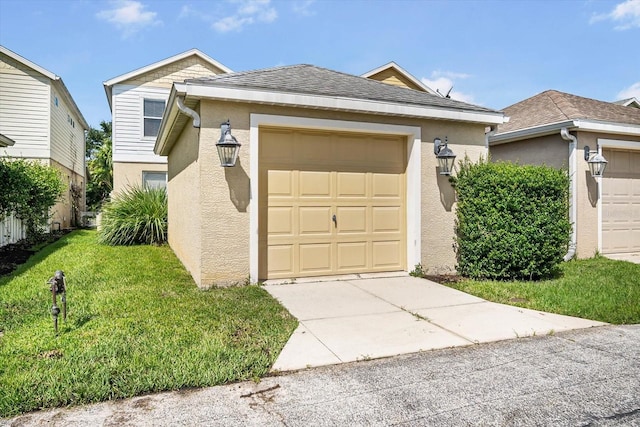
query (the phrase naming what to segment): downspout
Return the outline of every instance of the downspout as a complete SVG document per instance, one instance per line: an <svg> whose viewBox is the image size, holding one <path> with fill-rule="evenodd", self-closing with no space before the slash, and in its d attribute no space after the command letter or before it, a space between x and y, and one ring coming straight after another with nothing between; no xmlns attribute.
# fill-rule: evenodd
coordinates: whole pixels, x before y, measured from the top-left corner
<svg viewBox="0 0 640 427"><path fill-rule="evenodd" d="M176 104L179 110L183 113L193 118L193 127L196 128L200 128L200 117L197 112L184 105L183 101L183 97L177 95L176 100Z"/></svg>
<svg viewBox="0 0 640 427"><path fill-rule="evenodd" d="M569 163L570 195L569 220L571 224L572 228L569 247L567 254L564 257L564 261L566 262L572 259L576 255L577 241L576 225L577 217L577 187L576 183L577 161L577 138L569 133L566 127L562 127L560 134L564 141L570 141L569 146Z"/></svg>

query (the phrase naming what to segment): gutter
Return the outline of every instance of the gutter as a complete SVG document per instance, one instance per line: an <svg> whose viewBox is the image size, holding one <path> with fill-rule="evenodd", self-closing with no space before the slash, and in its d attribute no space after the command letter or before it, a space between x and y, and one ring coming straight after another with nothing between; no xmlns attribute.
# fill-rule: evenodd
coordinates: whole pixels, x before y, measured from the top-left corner
<svg viewBox="0 0 640 427"><path fill-rule="evenodd" d="M569 141L569 165L570 191L570 199L569 218L572 228L568 252L563 258L565 262L570 260L576 255L577 243L576 223L577 217L577 187L576 183L577 163L577 138L569 133L568 128L564 127L560 129L560 134L564 141Z"/></svg>

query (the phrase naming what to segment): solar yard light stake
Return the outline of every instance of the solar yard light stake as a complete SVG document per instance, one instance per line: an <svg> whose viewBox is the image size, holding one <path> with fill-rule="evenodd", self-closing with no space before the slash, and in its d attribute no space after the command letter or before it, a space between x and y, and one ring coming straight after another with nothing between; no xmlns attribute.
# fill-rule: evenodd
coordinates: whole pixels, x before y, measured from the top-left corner
<svg viewBox="0 0 640 427"><path fill-rule="evenodd" d="M51 311L53 318L55 334L58 334L58 316L61 310L57 305L57 295L61 293L61 298L63 319L66 323L66 315L67 311L66 300L66 282L64 273L60 270L57 270L54 275L46 283L50 285L50 289L52 293L52 306Z"/></svg>

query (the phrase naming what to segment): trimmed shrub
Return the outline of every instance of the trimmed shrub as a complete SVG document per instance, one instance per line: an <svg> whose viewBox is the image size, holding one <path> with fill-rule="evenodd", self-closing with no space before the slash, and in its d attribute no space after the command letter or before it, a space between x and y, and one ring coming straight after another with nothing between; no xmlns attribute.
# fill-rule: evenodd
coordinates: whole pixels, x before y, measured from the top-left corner
<svg viewBox="0 0 640 427"><path fill-rule="evenodd" d="M136 186L128 188L118 195L114 199L103 206L101 229L98 236L101 243L112 245L161 244L167 241L167 191L162 188L151 188Z"/></svg>
<svg viewBox="0 0 640 427"><path fill-rule="evenodd" d="M28 238L36 237L41 234L49 219L49 211L61 198L65 187L59 170L53 167L45 165L35 161L30 161L22 159L0 158L0 182L2 186L0 193L0 220L12 213L25 224Z"/></svg>
<svg viewBox="0 0 640 427"><path fill-rule="evenodd" d="M525 166L508 163L489 163L482 161L476 165L467 160L462 163L457 177L453 181L458 197L456 228L456 240L459 274L476 279L511 280L537 280L555 275L568 249L571 227L568 217L569 181L567 172L544 166Z"/></svg>

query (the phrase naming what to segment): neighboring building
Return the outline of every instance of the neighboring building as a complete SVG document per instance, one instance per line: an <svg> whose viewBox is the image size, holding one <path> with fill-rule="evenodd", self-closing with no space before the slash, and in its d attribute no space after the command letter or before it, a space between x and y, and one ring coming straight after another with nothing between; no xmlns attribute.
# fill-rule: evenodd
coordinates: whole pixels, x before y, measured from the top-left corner
<svg viewBox="0 0 640 427"><path fill-rule="evenodd" d="M231 70L196 49L193 49L116 77L104 82L104 87L112 114L112 129L114 194L131 185L166 186L167 163L165 158L154 154L153 149L162 116L172 83L177 81L231 72Z"/></svg>
<svg viewBox="0 0 640 427"><path fill-rule="evenodd" d="M624 106L628 106L640 109L640 102L634 97L630 97L632 98L622 99L624 100L615 101L614 104L622 105Z"/></svg>
<svg viewBox="0 0 640 427"><path fill-rule="evenodd" d="M450 149L461 158L477 159L487 154L485 128L503 123L503 113L435 95L309 65L297 65L194 79L173 83L154 151L168 159L169 244L200 286L221 285L247 280L292 279L297 277L413 270L418 263L428 272L452 272L457 264L454 243L455 193L447 176L440 175L434 150L434 138L448 139ZM230 119L233 135L242 145L235 167L220 167L216 145L221 136L220 124Z"/></svg>
<svg viewBox="0 0 640 427"><path fill-rule="evenodd" d="M0 156L6 156L36 160L59 169L69 190L61 202L52 208L52 227L67 228L78 224L80 211L85 210L85 132L89 127L61 78L53 73L35 64L3 46L0 46L0 132L3 136L0 150ZM6 139L11 140L14 144L6 144Z"/></svg>
<svg viewBox="0 0 640 427"><path fill-rule="evenodd" d="M429 93L435 95L441 95L427 86L407 71L394 62L389 62L389 63L363 74L362 77L368 78L389 84Z"/></svg>
<svg viewBox="0 0 640 427"><path fill-rule="evenodd" d="M498 126L497 132L489 137L491 158L495 161L501 160L518 162L524 164L542 164L567 169L572 180L571 201L571 220L574 224L572 244L580 258L590 257L597 253L611 254L640 252L640 109L549 90L508 107L503 111L510 118L509 122ZM598 150L608 161L603 178L591 178L584 156L585 145L592 151Z"/></svg>

